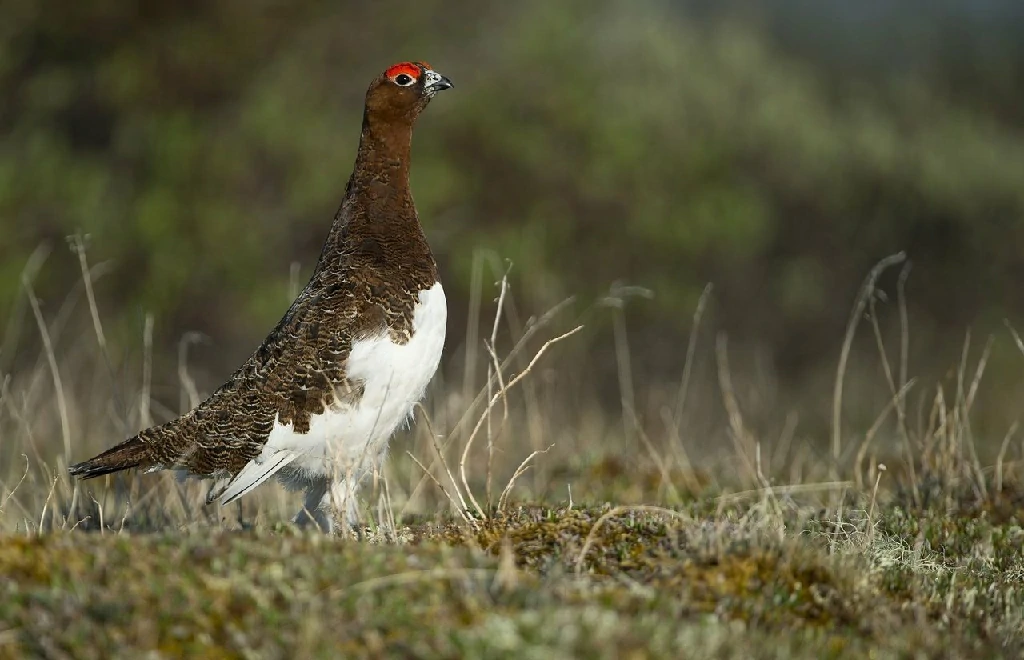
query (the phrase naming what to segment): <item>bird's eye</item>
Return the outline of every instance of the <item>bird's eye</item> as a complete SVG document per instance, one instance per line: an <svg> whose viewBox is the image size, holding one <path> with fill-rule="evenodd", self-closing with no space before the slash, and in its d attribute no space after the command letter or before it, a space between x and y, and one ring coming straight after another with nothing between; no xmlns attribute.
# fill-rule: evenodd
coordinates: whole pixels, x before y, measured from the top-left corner
<svg viewBox="0 0 1024 660"><path fill-rule="evenodd" d="M393 79L395 83L401 86L408 86L413 83L415 79L408 75L403 73L404 74L400 74Z"/></svg>

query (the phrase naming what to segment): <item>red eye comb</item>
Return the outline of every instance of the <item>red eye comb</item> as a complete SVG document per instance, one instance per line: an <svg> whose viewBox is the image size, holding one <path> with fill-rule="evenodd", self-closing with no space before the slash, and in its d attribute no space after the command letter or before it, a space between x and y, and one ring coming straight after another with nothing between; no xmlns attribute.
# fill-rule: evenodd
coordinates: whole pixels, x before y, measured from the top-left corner
<svg viewBox="0 0 1024 660"><path fill-rule="evenodd" d="M403 62L392 66L385 71L385 76L392 79L403 73L415 79L419 78L421 74L421 70L415 63L409 62Z"/></svg>

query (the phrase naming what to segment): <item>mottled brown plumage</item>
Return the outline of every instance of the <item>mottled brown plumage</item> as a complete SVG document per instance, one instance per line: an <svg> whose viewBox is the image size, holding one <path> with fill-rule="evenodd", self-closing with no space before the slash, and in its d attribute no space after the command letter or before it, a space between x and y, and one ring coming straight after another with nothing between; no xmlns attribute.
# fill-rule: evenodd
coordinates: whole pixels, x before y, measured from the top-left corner
<svg viewBox="0 0 1024 660"><path fill-rule="evenodd" d="M273 331L231 378L195 409L168 423L148 429L88 461L72 466L70 472L85 479L133 467L145 469L184 469L195 475L231 477L260 455L275 424L293 425L294 434L308 433L312 418L330 407L360 400L364 385L347 377L346 364L355 341L384 333L396 344L408 343L413 333L413 313L419 294L438 282L437 268L421 228L409 187L410 153L413 123L435 92L452 85L421 62L396 65L373 81L367 93L360 143L353 173L311 278Z"/></svg>

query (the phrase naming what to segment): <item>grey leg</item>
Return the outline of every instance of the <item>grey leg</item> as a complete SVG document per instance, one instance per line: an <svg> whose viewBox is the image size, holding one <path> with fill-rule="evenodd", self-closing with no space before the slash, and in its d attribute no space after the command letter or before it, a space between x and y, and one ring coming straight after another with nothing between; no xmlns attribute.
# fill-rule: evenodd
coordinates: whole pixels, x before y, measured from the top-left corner
<svg viewBox="0 0 1024 660"><path fill-rule="evenodd" d="M303 509L297 513L293 520L299 526L304 527L315 524L321 531L328 534L333 532L333 521L331 516L324 510L323 503L328 493L330 482L327 476L310 478L304 502Z"/></svg>

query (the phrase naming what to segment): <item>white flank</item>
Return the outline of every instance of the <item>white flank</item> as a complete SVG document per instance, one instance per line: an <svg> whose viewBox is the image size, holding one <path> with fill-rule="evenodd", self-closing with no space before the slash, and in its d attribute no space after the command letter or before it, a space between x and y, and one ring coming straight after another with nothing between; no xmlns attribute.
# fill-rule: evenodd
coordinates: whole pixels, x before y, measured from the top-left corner
<svg viewBox="0 0 1024 660"><path fill-rule="evenodd" d="M333 504L348 509L350 519L355 511L352 496L358 483L385 454L390 437L399 426L409 419L414 404L420 400L439 363L446 333L446 297L438 281L429 289L420 292L413 318L411 339L403 344L393 343L386 327L376 336L354 342L345 368L350 381L363 383L362 397L354 404L340 401L320 414L312 417L308 434L295 433L291 425L276 421L262 453L239 472L219 497L223 505L248 492L287 466L280 475L287 485L307 487L306 509L314 515L341 495L348 501Z"/></svg>

